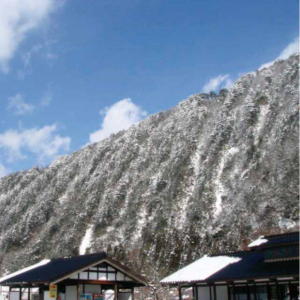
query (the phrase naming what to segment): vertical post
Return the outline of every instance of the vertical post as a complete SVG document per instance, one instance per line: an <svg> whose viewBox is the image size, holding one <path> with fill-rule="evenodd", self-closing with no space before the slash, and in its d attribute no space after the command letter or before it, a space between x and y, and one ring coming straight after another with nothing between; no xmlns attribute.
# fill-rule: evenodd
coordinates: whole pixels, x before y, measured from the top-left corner
<svg viewBox="0 0 300 300"><path fill-rule="evenodd" d="M193 300L198 300L197 286L195 284L193 287Z"/></svg>
<svg viewBox="0 0 300 300"><path fill-rule="evenodd" d="M292 292L291 283L289 280L288 285L288 294L290 299L292 299Z"/></svg>
<svg viewBox="0 0 300 300"><path fill-rule="evenodd" d="M179 300L182 300L182 296L181 289L180 285L178 285L178 292Z"/></svg>
<svg viewBox="0 0 300 300"><path fill-rule="evenodd" d="M131 291L132 296L132 300L134 300L134 288L132 288Z"/></svg>
<svg viewBox="0 0 300 300"><path fill-rule="evenodd" d="M217 300L216 287L214 284L213 286L214 300Z"/></svg>
<svg viewBox="0 0 300 300"><path fill-rule="evenodd" d="M227 291L228 300L233 300L231 299L231 295L230 290L231 292L230 287L230 283L228 282L226 283Z"/></svg>
<svg viewBox="0 0 300 300"><path fill-rule="evenodd" d="M247 295L247 300L251 300L250 295L250 290L248 282L246 283Z"/></svg>
<svg viewBox="0 0 300 300"><path fill-rule="evenodd" d="M19 291L19 300L22 300L22 288L20 286Z"/></svg>
<svg viewBox="0 0 300 300"><path fill-rule="evenodd" d="M198 288L196 284L195 287L195 300L198 300L199 296L198 298Z"/></svg>
<svg viewBox="0 0 300 300"><path fill-rule="evenodd" d="M257 287L255 281L254 282L254 299L257 300Z"/></svg>
<svg viewBox="0 0 300 300"><path fill-rule="evenodd" d="M77 300L79 300L80 295L79 294L79 286L77 282L76 286L77 292Z"/></svg>
<svg viewBox="0 0 300 300"><path fill-rule="evenodd" d="M43 289L42 287L39 287L39 300L44 300Z"/></svg>
<svg viewBox="0 0 300 300"><path fill-rule="evenodd" d="M271 297L271 290L270 285L271 284L267 283L267 296L268 300L272 300Z"/></svg>
<svg viewBox="0 0 300 300"><path fill-rule="evenodd" d="M119 285L115 284L115 290L114 288L115 295L114 300L118 300L119 296L118 298L118 286Z"/></svg>
<svg viewBox="0 0 300 300"><path fill-rule="evenodd" d="M31 290L29 286L27 293L28 291L27 295L28 293L28 300L30 300L30 294Z"/></svg>
<svg viewBox="0 0 300 300"><path fill-rule="evenodd" d="M236 300L236 293L235 289L234 282L232 282L232 291L233 299L231 300Z"/></svg>
<svg viewBox="0 0 300 300"><path fill-rule="evenodd" d="M275 279L276 288L277 298L278 299L280 299L280 291L278 283L279 282Z"/></svg>

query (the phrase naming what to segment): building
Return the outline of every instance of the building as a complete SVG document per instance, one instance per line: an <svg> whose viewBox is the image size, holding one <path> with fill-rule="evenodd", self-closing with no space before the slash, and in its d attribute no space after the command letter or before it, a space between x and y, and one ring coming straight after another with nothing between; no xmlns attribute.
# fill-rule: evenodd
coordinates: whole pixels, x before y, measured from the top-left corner
<svg viewBox="0 0 300 300"><path fill-rule="evenodd" d="M141 276L136 274L123 265L107 256L105 252L100 253L55 259L51 260L44 260L36 264L6 276L0 279L0 286L8 291L6 298L10 300L100 300L105 299L130 300L134 298L134 288L146 285L146 280Z"/></svg>
<svg viewBox="0 0 300 300"><path fill-rule="evenodd" d="M182 295L185 288L193 287L193 298L196 300L286 300L294 300L299 299L299 232L290 233L261 237L248 245L250 250L211 256L205 256L161 280L161 284L178 288L179 300L183 299Z"/></svg>

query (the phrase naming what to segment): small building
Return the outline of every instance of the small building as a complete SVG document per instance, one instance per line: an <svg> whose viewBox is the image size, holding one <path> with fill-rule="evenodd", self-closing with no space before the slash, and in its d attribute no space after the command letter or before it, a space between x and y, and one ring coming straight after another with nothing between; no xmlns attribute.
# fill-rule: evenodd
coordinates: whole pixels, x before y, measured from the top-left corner
<svg viewBox="0 0 300 300"><path fill-rule="evenodd" d="M105 252L100 253L55 259L51 260L44 260L36 264L6 276L0 279L0 286L7 288L7 299L12 300L101 300L105 299L126 300L132 300L134 297L134 288L147 285L145 278L136 274L128 268L116 261L108 257Z"/></svg>
<svg viewBox="0 0 300 300"><path fill-rule="evenodd" d="M196 261L161 280L161 283L170 287L178 287L179 300L183 299L184 289L193 287L193 299L198 300L292 300L299 300L299 232L290 233L261 237L248 245L250 250L203 257Z"/></svg>

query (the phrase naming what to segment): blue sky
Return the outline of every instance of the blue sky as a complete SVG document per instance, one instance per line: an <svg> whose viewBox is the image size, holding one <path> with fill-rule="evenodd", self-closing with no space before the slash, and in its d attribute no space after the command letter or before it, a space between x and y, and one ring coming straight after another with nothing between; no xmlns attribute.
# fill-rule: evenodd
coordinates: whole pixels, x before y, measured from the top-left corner
<svg viewBox="0 0 300 300"><path fill-rule="evenodd" d="M226 0L17 0L0 0L0 156L0 176L16 171L48 164L57 156L75 151L88 143L100 140L121 129L126 128L153 113L170 108L189 95L204 91L216 90L223 86L229 86L239 75L256 69L262 65L279 57L283 58L297 47L298 27L298 0L254 0L250 1Z"/></svg>

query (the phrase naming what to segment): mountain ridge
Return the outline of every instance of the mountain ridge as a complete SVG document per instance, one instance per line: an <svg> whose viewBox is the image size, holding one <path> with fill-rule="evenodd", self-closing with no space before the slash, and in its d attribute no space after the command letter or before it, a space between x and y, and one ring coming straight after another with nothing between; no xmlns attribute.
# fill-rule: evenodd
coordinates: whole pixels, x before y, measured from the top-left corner
<svg viewBox="0 0 300 300"><path fill-rule="evenodd" d="M298 76L298 55L293 55L289 59L275 62L272 66L245 75L235 83L230 90L221 90L219 94L197 94L191 96L171 109L151 116L125 131L120 132L98 143L90 145L70 155L64 156L42 169L37 168L15 173L0 179L0 273L17 269L21 265L32 263L43 257L53 257L78 254L83 240L89 229L91 233L87 245L87 251L106 250L111 255L140 270L154 281L203 254L236 249L256 233L291 229L297 226L298 214Z"/></svg>

